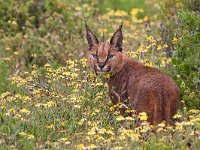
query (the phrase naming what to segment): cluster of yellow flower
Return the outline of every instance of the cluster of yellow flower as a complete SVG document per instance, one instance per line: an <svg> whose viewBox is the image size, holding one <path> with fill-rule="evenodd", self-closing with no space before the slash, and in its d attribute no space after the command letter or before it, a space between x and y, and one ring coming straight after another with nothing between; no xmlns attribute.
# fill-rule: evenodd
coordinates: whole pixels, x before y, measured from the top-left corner
<svg viewBox="0 0 200 150"><path fill-rule="evenodd" d="M106 84L101 81L101 78L92 73L87 72L85 71L86 63L86 59L82 59L80 60L67 60L67 67L60 67L57 69L53 69L50 64L46 64L43 69L39 69L34 64L32 73L23 79L18 76L13 76L12 82L18 85L20 91L12 93L8 92L1 94L0 114L3 121L3 125L0 130L4 134L8 136L11 132L7 132L5 122L12 124L15 128L7 127L11 130L15 130L17 135L16 141L30 140L37 141L35 144L37 148L65 148L92 149L98 148L113 149L121 149L125 147L130 148L130 149L136 147L141 148L148 144L151 145L151 140L156 140L159 144L173 148L177 146L176 142L183 144L186 148L189 138L191 143L194 147L199 138L200 132L199 128L200 124L200 111L192 109L188 111L184 109L183 114L178 114L174 116L175 125L167 126L164 122L154 127L147 122L148 116L144 111L138 115L134 113L136 111L127 109L126 113L133 115L121 116L119 109L125 106L122 104L112 106L107 93L108 88ZM18 124L13 124L14 121Z"/></svg>

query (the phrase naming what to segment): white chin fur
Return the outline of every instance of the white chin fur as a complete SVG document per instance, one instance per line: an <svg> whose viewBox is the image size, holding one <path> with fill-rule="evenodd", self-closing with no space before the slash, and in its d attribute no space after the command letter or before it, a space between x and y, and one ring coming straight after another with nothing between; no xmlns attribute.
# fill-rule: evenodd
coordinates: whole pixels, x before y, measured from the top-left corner
<svg viewBox="0 0 200 150"><path fill-rule="evenodd" d="M101 74L102 75L107 73L111 73L113 68L111 67L112 68L108 71L102 71L104 70L100 71L102 70L96 72L97 74Z"/></svg>
<svg viewBox="0 0 200 150"><path fill-rule="evenodd" d="M107 73L109 72L99 71L97 73L102 75Z"/></svg>

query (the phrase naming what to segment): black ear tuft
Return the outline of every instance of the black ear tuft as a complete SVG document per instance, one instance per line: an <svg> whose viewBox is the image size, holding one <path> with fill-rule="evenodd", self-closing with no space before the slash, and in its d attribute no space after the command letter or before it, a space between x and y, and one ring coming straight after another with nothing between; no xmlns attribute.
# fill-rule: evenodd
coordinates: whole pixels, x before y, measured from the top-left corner
<svg viewBox="0 0 200 150"><path fill-rule="evenodd" d="M88 47L90 51L95 44L99 44L99 42L97 38L94 34L89 28L85 20L84 19L85 23L86 31L86 36L88 44Z"/></svg>
<svg viewBox="0 0 200 150"><path fill-rule="evenodd" d="M123 36L122 32L123 22L122 23L119 27L117 31L115 32L110 41L110 44L113 45L118 48L119 51L122 51L123 40Z"/></svg>

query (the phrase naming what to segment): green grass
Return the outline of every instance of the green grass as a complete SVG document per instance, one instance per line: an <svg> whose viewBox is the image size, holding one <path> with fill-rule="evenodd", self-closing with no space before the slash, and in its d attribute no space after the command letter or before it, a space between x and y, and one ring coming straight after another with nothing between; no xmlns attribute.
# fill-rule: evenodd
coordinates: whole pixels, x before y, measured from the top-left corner
<svg viewBox="0 0 200 150"><path fill-rule="evenodd" d="M99 5L100 12L105 13L107 13L105 12L109 9L111 9L118 10L116 9L123 10L129 12L130 12L132 8L143 8L145 11L147 7L145 0L131 0L133 1L127 0L108 0L110 1L103 0L102 2L101 0L101 5Z"/></svg>

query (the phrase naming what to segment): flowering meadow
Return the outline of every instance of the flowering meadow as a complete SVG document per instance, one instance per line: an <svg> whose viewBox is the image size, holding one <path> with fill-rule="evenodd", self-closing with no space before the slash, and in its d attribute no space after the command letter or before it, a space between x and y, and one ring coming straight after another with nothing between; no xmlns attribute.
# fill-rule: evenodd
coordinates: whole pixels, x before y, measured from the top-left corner
<svg viewBox="0 0 200 150"><path fill-rule="evenodd" d="M135 4L124 0L125 7L116 8L113 1L107 2L89 0L85 1L55 0L56 1L47 0L41 1L23 0L26 4L14 0L0 1L0 116L0 149L110 149L114 150L125 149L148 149L152 150L191 149L200 149L200 117L199 82L199 30L200 24L199 17L195 6L190 8L190 4L185 1L144 1L135 0ZM172 125L167 125L163 122L155 126L151 125L147 122L148 115L144 112L138 115L127 106L126 115L121 115L119 109L126 106L120 103L116 105L112 104L108 95L108 88L106 81L109 77L96 75L87 66L86 54L87 48L83 18L85 17L91 29L106 42L124 19L124 51L134 59L148 66L158 68L173 77L180 89L181 97L178 113L174 116ZM193 0L194 4L199 5L198 1ZM186 17L189 21L184 23ZM184 43L188 46L186 51Z"/></svg>

